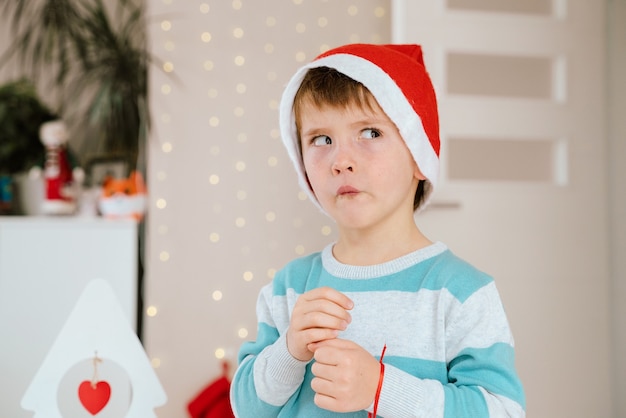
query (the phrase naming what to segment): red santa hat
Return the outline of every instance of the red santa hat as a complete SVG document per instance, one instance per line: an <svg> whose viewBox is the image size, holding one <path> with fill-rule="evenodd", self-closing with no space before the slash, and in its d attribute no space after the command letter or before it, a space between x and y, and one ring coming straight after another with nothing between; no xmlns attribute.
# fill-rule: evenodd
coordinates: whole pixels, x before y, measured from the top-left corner
<svg viewBox="0 0 626 418"><path fill-rule="evenodd" d="M281 136L298 174L300 185L314 203L321 209L320 205L309 185L301 156L293 108L294 99L307 70L317 67L327 67L332 68L361 83L369 90L385 113L396 125L421 172L428 180L425 189L425 195L420 209L426 206L437 184L439 164L440 138L436 96L432 83L424 65L421 46L417 45L389 45L351 44L332 49L318 56L315 60L299 69L288 83L283 93L280 105L280 124Z"/></svg>

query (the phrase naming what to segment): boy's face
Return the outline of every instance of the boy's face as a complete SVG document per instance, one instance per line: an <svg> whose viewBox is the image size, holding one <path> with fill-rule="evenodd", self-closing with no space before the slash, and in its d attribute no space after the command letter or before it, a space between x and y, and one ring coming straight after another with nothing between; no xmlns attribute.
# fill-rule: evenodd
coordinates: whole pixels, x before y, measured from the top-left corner
<svg viewBox="0 0 626 418"><path fill-rule="evenodd" d="M325 211L342 227L362 229L390 220L406 221L406 216L413 217L413 201L418 181L425 178L419 170L397 128L375 101L371 99L371 109L353 104L343 107L324 106L320 109L305 99L300 112L300 132L302 156L307 176L314 193Z"/></svg>

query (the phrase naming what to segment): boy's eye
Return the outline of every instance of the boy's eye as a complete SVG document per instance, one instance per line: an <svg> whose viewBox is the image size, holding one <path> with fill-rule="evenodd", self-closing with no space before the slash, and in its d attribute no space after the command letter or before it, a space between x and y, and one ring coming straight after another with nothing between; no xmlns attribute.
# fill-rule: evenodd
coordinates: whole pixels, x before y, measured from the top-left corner
<svg viewBox="0 0 626 418"><path fill-rule="evenodd" d="M330 137L325 135L321 135L313 138L311 142L312 142L312 144L316 146L329 145L333 142L332 141Z"/></svg>
<svg viewBox="0 0 626 418"><path fill-rule="evenodd" d="M366 128L368 129L364 129L361 133L361 138L371 139L380 137L381 135L380 131L376 129L370 128Z"/></svg>

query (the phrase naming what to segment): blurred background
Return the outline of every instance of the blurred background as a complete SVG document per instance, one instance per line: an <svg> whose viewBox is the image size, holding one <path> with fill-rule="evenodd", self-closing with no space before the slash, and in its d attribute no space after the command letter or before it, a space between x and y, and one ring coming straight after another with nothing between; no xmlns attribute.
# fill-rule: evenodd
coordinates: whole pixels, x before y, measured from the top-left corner
<svg viewBox="0 0 626 418"><path fill-rule="evenodd" d="M441 185L430 208L415 216L419 226L431 239L445 242L454 252L495 277L516 339L518 368L527 392L529 417L626 417L626 360L626 309L626 197L621 184L626 177L626 87L622 76L626 71L626 0L589 1L581 0L440 0L420 3L403 0L232 0L85 1L81 7L96 52L84 49L84 60L67 72L57 48L50 63L28 44L8 55L23 29L55 39L40 23L43 0L29 4L17 28L12 1L0 1L1 87L27 76L33 83L42 122L55 115L67 121L70 147L86 175L83 192L99 188L96 168L115 171L123 178L136 168L147 183L147 206L139 222L118 221L128 227L122 239L94 248L111 264L123 265L113 247L136 250L136 259L124 260L123 283L116 288L143 343L149 359L168 396L167 404L156 409L158 417L188 417L187 404L210 382L221 374L224 361L234 370L239 346L256 335L255 303L258 292L289 259L320 250L335 237L335 226L303 194L279 138L277 109L283 87L296 69L327 49L347 43L420 43L439 98L442 145ZM18 190L0 221L0 326L0 347L0 381L8 396L0 399L0 414L15 417L32 416L19 408L19 400L80 291L79 280L65 287L61 276L45 278L59 285L25 302L24 294L38 293L36 283L10 298L11 282L21 280L20 265L9 270L8 254L34 254L21 229L50 219L21 201L26 192ZM88 248L99 236L89 230L116 228L118 220L96 226L85 218L108 218L85 207L85 193L75 215L63 218L55 239L62 239L72 227L87 232L76 239ZM52 299L60 313L46 324L20 325L25 307ZM22 347L8 343L21 330L37 343L18 370L9 364ZM44 150L34 145L36 155L10 172L17 186L34 181L29 171ZM93 272L76 267L76 274L88 280Z"/></svg>

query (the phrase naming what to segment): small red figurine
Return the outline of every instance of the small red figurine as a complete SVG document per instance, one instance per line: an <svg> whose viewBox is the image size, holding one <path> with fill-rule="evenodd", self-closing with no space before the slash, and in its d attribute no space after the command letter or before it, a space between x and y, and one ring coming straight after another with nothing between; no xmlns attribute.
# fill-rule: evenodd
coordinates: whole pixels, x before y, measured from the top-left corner
<svg viewBox="0 0 626 418"><path fill-rule="evenodd" d="M46 149L45 161L43 167L43 173L45 184L45 198L42 204L42 210L43 214L62 215L72 214L76 211L77 205L78 190L84 179L84 171L78 165L75 158L68 147L68 133L65 123L58 119L42 124L40 128L40 139Z"/></svg>

